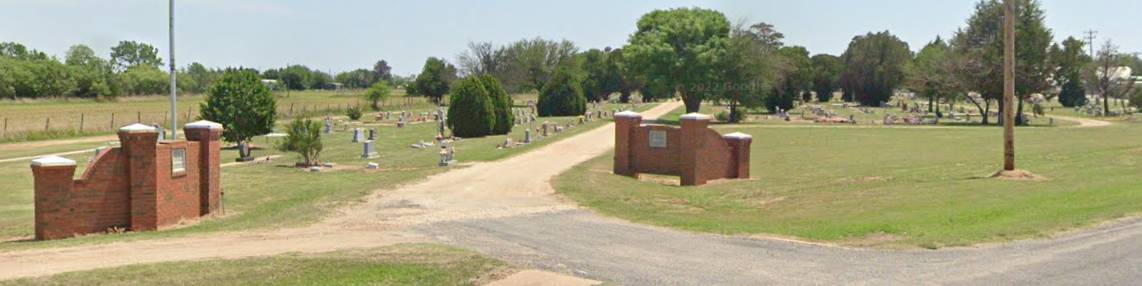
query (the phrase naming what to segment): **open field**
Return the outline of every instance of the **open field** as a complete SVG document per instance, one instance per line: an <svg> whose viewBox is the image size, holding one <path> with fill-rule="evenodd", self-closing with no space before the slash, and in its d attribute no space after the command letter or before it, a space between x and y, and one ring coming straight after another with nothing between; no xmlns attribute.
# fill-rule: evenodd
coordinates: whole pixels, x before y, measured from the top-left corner
<svg viewBox="0 0 1142 286"><path fill-rule="evenodd" d="M704 232L782 236L849 245L863 245L937 248L1042 236L1142 213L1142 165L1138 161L1142 156L1142 123L1118 123L1104 128L1019 128L1016 139L1019 166L1047 178L1043 181L1017 182L984 178L1001 167L1002 133L998 128L866 128L839 126L832 128L775 128L762 125L714 125L722 133L739 131L753 135L751 180L719 182L700 187L665 186L678 183L676 177L645 175L643 181L611 175L611 155L602 156L573 169L553 182L561 193L604 214L638 222Z"/></svg>
<svg viewBox="0 0 1142 286"><path fill-rule="evenodd" d="M446 170L436 166L439 148L413 149L408 145L421 141L431 141L435 133L435 122L408 124L404 129L373 123L369 119L352 125L379 129L376 149L381 157L367 161L360 158L361 144L350 143L351 133L340 131L324 138L325 147L321 160L338 164L338 170L319 173L307 173L288 166L293 164L295 155L287 154L271 162L225 168L222 178L225 216L184 227L166 231L87 236L73 239L39 242L27 242L33 232L33 185L27 160L0 163L0 201L0 242L0 249L47 247L74 244L108 242L176 236L213 231L230 231L297 226L315 222L330 212L374 192L413 182ZM495 145L503 143L505 136L465 139L454 144L460 163L497 160L518 154L611 122L607 119L588 123L548 138L537 139L535 143L517 148L497 150ZM87 148L98 143L76 143L50 147L50 153ZM17 154L9 155L7 150L0 155L0 159L34 155L35 148L20 148ZM91 153L84 153L66 156L77 161L80 167L75 174L80 175ZM540 120L561 124L577 121L574 117L540 118ZM514 128L509 137L521 143L525 127ZM236 150L223 150L223 163L232 162L237 156ZM253 151L254 156L276 155L278 151L269 148ZM261 137L252 141L257 146L269 146L273 143ZM365 170L366 161L380 163L380 170ZM645 109L653 105L641 105Z"/></svg>
<svg viewBox="0 0 1142 286"><path fill-rule="evenodd" d="M111 134L116 128L133 123L158 124L165 127L169 125L169 98L165 96L149 96L145 97L127 97L109 102L73 99L69 100L0 101L0 142L25 141L99 134ZM288 93L276 91L278 118L292 118L304 114L341 115L348 106L369 104L362 99L363 90L344 90L340 91L293 91ZM404 90L394 90L393 97L384 103L383 110L426 109L432 106L424 97L404 97ZM199 105L206 97L202 95L179 96L178 105L180 123L194 121L199 114Z"/></svg>
<svg viewBox="0 0 1142 286"><path fill-rule="evenodd" d="M409 244L381 248L314 254L290 254L229 260L212 260L147 264L60 274L51 276L16 280L0 281L0 285L167 285L238 285L261 284L286 285L479 285L502 278L515 271L504 263L481 256L474 252L439 246L419 244Z"/></svg>

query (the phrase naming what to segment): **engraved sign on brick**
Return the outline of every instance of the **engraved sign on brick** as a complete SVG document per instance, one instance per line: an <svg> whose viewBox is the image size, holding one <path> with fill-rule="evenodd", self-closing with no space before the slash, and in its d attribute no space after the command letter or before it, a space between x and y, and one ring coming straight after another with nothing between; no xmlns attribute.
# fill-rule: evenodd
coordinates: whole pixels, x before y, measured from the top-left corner
<svg viewBox="0 0 1142 286"><path fill-rule="evenodd" d="M652 148L667 148L667 132L662 130L649 130L649 146Z"/></svg>

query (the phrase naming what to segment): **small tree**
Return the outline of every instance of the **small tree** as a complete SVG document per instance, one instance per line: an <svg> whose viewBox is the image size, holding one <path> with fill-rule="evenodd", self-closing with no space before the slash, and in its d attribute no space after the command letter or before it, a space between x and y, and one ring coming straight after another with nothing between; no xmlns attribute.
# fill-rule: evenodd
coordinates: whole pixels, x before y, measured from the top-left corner
<svg viewBox="0 0 1142 286"><path fill-rule="evenodd" d="M450 85L456 78L456 68L452 65L441 59L431 57L427 59L422 71L417 77L413 85L412 93L422 95L428 97L434 102L439 103L444 94L449 93Z"/></svg>
<svg viewBox="0 0 1142 286"><path fill-rule="evenodd" d="M511 109L513 105L513 101L497 79L490 75L484 75L479 77L489 98L493 103L494 107L495 123L492 133L500 135L510 133L514 124L514 115Z"/></svg>
<svg viewBox="0 0 1142 286"><path fill-rule="evenodd" d="M452 90L448 112L447 123L454 135L462 137L480 137L492 134L496 124L495 107L494 100L488 96L488 92L483 83L485 81L478 77L470 77L456 82Z"/></svg>
<svg viewBox="0 0 1142 286"><path fill-rule="evenodd" d="M370 101L372 109L376 111L380 110L379 102L386 100L391 96L391 90L387 83L380 81L371 86L368 90L365 95L366 99Z"/></svg>
<svg viewBox="0 0 1142 286"><path fill-rule="evenodd" d="M252 137L271 132L274 125L276 113L276 104L275 99L266 87L261 83L257 73L243 70L241 71L227 71L208 91L206 101L200 104L201 113L200 118L222 124L225 129L223 137L226 141L235 142L244 147ZM241 159L250 159L249 148L239 148Z"/></svg>
<svg viewBox="0 0 1142 286"><path fill-rule="evenodd" d="M567 68L560 68L552 77L541 90L537 104L538 110L540 116L575 116L584 114L586 111L586 98L578 80Z"/></svg>
<svg viewBox="0 0 1142 286"><path fill-rule="evenodd" d="M321 140L321 123L312 119L307 117L297 120L295 120L289 124L287 137L278 143L277 149L284 152L294 152L298 153L305 166L313 166L319 164L320 154L323 149L323 143Z"/></svg>

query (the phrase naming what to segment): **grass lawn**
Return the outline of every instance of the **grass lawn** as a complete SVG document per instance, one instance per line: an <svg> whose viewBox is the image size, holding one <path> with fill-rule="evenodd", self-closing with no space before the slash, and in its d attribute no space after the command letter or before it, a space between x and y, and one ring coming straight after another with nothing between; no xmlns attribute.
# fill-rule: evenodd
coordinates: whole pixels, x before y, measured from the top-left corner
<svg viewBox="0 0 1142 286"><path fill-rule="evenodd" d="M337 163L340 170L318 173L304 172L288 166L297 160L295 155L289 154L272 162L224 168L222 174L222 187L225 194L223 204L227 216L206 220L190 226L165 231L86 236L70 239L38 242L26 241L33 236L33 181L28 161L0 163L0 222L0 250L59 246L157 238L216 231L232 231L300 226L318 221L331 211L356 201L377 190L390 189L400 185L410 183L447 170L436 165L439 157L437 148L413 149L408 146L421 140L430 142L437 132L435 122L409 124L404 128L376 125L370 119L363 123L353 123L379 129L376 148L381 158L366 160L360 158L361 144L351 143L351 132L340 131L324 138L325 146L321 161ZM496 149L496 145L504 142L504 136L464 139L454 144L460 163L498 160L530 150L610 122L610 120L591 122L523 147L508 149ZM65 157L76 160L80 167L75 174L80 175L91 154L83 153ZM540 118L540 120L561 124L577 121L575 117ZM517 142L522 142L524 126L514 128L510 136ZM223 150L223 163L232 162L237 155L235 150ZM278 154L274 149L254 150L254 156ZM367 170L363 167L368 161L380 164L380 170ZM264 138L257 138L252 141L257 145L270 146ZM83 143L73 145L81 149L89 146ZM67 145L51 147L65 151ZM17 157L0 153L0 158ZM653 106L642 105L643 110Z"/></svg>
<svg viewBox="0 0 1142 286"><path fill-rule="evenodd" d="M1016 137L1019 167L1046 177L1047 181L1017 182L983 178L1001 168L1002 129L992 128L777 128L761 125L715 125L721 133L740 131L753 135L751 168L752 180L718 182L699 187L666 186L656 175L642 181L611 174L612 154L605 155L583 164L560 176L555 182L556 190L604 214L638 222L695 231L729 234L766 234L852 245L935 248L1036 237L1142 213L1142 124L1125 122L1102 128L1019 128Z"/></svg>
<svg viewBox="0 0 1142 286"><path fill-rule="evenodd" d="M374 249L344 251L316 254L290 254L229 260L212 260L135 265L87 271L65 273L51 276L5 281L0 281L0 285L478 285L503 278L514 270L502 262L481 256L473 252L440 246L420 244L410 244Z"/></svg>

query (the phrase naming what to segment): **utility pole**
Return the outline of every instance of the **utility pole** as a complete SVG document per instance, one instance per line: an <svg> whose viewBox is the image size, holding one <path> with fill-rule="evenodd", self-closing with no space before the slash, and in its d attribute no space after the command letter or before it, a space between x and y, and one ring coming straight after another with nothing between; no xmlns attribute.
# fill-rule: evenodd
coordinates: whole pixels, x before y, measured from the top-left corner
<svg viewBox="0 0 1142 286"><path fill-rule="evenodd" d="M1015 94L1015 80L1014 76L1015 52L1015 0L1004 0L1005 7L1004 12L1004 92L1004 171L1015 171L1015 165L1014 134L1015 114L1014 102Z"/></svg>
<svg viewBox="0 0 1142 286"><path fill-rule="evenodd" d="M1093 30L1089 30L1084 32L1086 34L1085 38L1089 46L1089 52L1092 59L1095 57L1095 52L1094 41L1096 38L1097 33L1098 35L1098 31Z"/></svg>
<svg viewBox="0 0 1142 286"><path fill-rule="evenodd" d="M171 135L170 140L177 140L177 117L177 80L176 73L175 50L174 17L174 0L169 0L169 46L170 56L169 60L170 78L170 129Z"/></svg>

